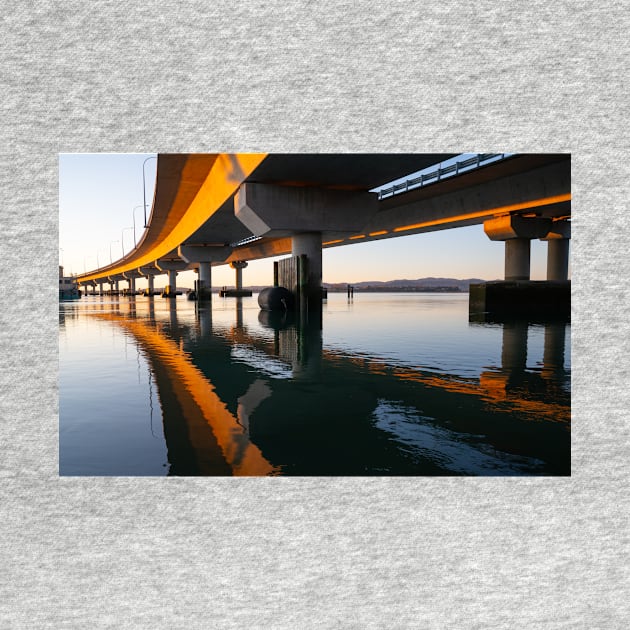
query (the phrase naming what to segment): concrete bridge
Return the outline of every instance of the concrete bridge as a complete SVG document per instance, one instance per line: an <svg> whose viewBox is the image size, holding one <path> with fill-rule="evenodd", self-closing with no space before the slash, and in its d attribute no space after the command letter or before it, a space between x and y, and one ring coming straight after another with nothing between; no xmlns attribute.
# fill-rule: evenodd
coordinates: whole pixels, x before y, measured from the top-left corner
<svg viewBox="0 0 630 630"><path fill-rule="evenodd" d="M237 290L242 286L242 273L249 260L287 254L307 259L308 273L303 285L309 308L317 309L321 304L321 251L325 248L483 223L488 238L505 242L505 280L512 283L530 280L530 240L541 239L548 241L547 281L564 283L567 279L570 230L570 154L532 154L514 155L479 166L437 177L418 187L400 186L388 196L371 192L375 188L457 156L455 154L159 154L156 183L149 224L136 248L115 263L78 276L80 285L103 288L104 282L117 291L121 280L126 280L130 291L135 291L135 278L145 276L151 291L155 275L168 273L170 290L176 290L176 272L194 268L199 272L199 297L208 298L211 287L211 267L228 263L235 269Z"/></svg>

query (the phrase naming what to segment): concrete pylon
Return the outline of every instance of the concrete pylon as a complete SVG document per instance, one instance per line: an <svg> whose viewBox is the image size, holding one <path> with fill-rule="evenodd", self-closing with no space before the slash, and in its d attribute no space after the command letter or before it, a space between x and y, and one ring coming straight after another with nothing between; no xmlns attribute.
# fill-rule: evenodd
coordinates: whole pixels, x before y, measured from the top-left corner
<svg viewBox="0 0 630 630"><path fill-rule="evenodd" d="M218 245L181 245L178 249L178 255L184 260L192 264L198 264L198 300L210 300L212 296L211 265L214 262L224 262L232 252L232 248L227 245Z"/></svg>
<svg viewBox="0 0 630 630"><path fill-rule="evenodd" d="M110 283L111 290L117 293L119 292L119 281L124 278L123 277L122 275L113 275L115 276L110 276L109 275L108 280Z"/></svg>
<svg viewBox="0 0 630 630"><path fill-rule="evenodd" d="M211 267L211 263L206 261L200 261L198 269L198 300L209 300L212 296L211 290L212 284Z"/></svg>
<svg viewBox="0 0 630 630"><path fill-rule="evenodd" d="M131 295L135 294L135 276L126 276L126 280L128 281L128 289Z"/></svg>
<svg viewBox="0 0 630 630"><path fill-rule="evenodd" d="M235 286L237 291L242 290L242 270L248 266L248 261L240 260L238 261L234 261L230 262L230 267L235 270Z"/></svg>
<svg viewBox="0 0 630 630"><path fill-rule="evenodd" d="M322 237L321 232L310 232L306 233L294 234L292 237L292 255L297 257L305 256L307 263L307 267L305 277L299 279L298 284L300 287L300 310L317 311L321 311L322 305Z"/></svg>
<svg viewBox="0 0 630 630"><path fill-rule="evenodd" d="M504 276L505 280L530 280L531 253L531 243L530 239L524 238L513 238L505 241L505 259Z"/></svg>
<svg viewBox="0 0 630 630"><path fill-rule="evenodd" d="M157 260L155 263L156 267L161 271L168 272L168 290L165 296L175 298L176 296L176 280L177 272L185 270L188 266L188 262L181 260Z"/></svg>
<svg viewBox="0 0 630 630"><path fill-rule="evenodd" d="M546 235L551 227L551 219L539 217L526 217L518 215L504 215L484 222L484 231L489 238L494 241L505 241L505 281L528 281L530 277L530 244L532 239L541 238Z"/></svg>
<svg viewBox="0 0 630 630"><path fill-rule="evenodd" d="M136 291L135 281L137 277L140 277L140 273L137 271L127 271L122 274L124 278L128 281L128 288L130 295L135 295Z"/></svg>
<svg viewBox="0 0 630 630"><path fill-rule="evenodd" d="M168 283L169 289L167 292L170 297L175 297L177 288L176 283L176 277L178 272L175 270L168 270Z"/></svg>
<svg viewBox="0 0 630 630"><path fill-rule="evenodd" d="M561 220L559 221L554 221L551 228L546 236L540 240L547 241L548 245L547 258L547 280L552 281L568 281L569 251L569 244L571 236L571 223L567 220Z"/></svg>
<svg viewBox="0 0 630 630"><path fill-rule="evenodd" d="M154 277L161 272L153 265L149 265L147 266L143 266L138 268L138 272L143 276L147 278L148 290L149 296L152 296L154 291Z"/></svg>

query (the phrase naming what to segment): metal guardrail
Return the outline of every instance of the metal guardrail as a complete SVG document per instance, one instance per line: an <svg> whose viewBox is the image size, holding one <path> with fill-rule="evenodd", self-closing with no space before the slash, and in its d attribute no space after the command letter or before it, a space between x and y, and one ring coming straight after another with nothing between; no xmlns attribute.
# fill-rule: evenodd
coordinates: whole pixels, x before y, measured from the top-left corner
<svg viewBox="0 0 630 630"><path fill-rule="evenodd" d="M262 237L261 236L257 236L251 235L253 236L247 237L245 238L235 242L229 243L230 248L231 247L237 247L250 244L254 242L256 242L262 239Z"/></svg>
<svg viewBox="0 0 630 630"><path fill-rule="evenodd" d="M420 188L426 185L436 183L441 180L444 176L453 175L458 175L462 170L467 169L476 168L491 160L499 161L505 158L512 154L478 154L469 158L456 162L446 167L437 169L431 172L423 173L419 176L377 191L379 200L415 189Z"/></svg>

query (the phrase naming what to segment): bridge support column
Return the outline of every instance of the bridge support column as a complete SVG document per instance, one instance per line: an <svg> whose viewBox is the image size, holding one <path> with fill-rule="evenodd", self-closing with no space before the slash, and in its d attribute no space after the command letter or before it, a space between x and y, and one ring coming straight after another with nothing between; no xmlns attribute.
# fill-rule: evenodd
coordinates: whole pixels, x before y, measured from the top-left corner
<svg viewBox="0 0 630 630"><path fill-rule="evenodd" d="M128 281L128 291L130 295L135 295L136 292L135 279L140 276L139 271L131 271L125 272L123 274L124 279Z"/></svg>
<svg viewBox="0 0 630 630"><path fill-rule="evenodd" d="M524 316L569 318L570 314L570 282L551 280L534 282L530 280L530 242L532 238L544 239L552 229L552 220L540 217L527 217L516 215L496 217L484 223L484 230L490 239L496 241L505 241L505 280L471 285L469 296L469 310L471 320L494 321L505 317ZM552 256L551 267L557 266Z"/></svg>
<svg viewBox="0 0 630 630"><path fill-rule="evenodd" d="M236 291L241 291L243 287L242 286L242 270L248 266L248 263L245 261L239 260L241 261L232 261L229 266L235 269L235 285Z"/></svg>
<svg viewBox="0 0 630 630"><path fill-rule="evenodd" d="M137 270L140 275L147 278L147 290L150 297L154 294L154 277L160 272L156 266L149 264L138 268Z"/></svg>
<svg viewBox="0 0 630 630"><path fill-rule="evenodd" d="M168 273L168 290L163 295L167 297L175 298L177 289L176 280L177 272L187 269L189 263L185 260L177 259L161 259L155 262L155 266L161 271Z"/></svg>
<svg viewBox="0 0 630 630"><path fill-rule="evenodd" d="M505 241L505 281L528 281L530 277L530 241L535 238L542 238L548 233L551 226L551 220L539 217L525 217L518 215L507 215L488 220L484 224L484 231L489 238L494 241Z"/></svg>
<svg viewBox="0 0 630 630"><path fill-rule="evenodd" d="M225 262L232 251L231 246L218 244L214 245L188 245L180 245L178 249L178 255L185 261L191 264L198 264L198 300L210 300L212 296L211 267L212 262Z"/></svg>
<svg viewBox="0 0 630 630"><path fill-rule="evenodd" d="M108 277L108 280L110 284L110 291L113 293L117 294L119 291L119 277L117 276L111 276L113 277Z"/></svg>
<svg viewBox="0 0 630 630"><path fill-rule="evenodd" d="M199 262L198 283L198 300L211 300L212 295L211 290L212 285L211 280L211 263L208 261Z"/></svg>
<svg viewBox="0 0 630 630"><path fill-rule="evenodd" d="M169 288L169 297L176 297L176 284L177 270L168 270Z"/></svg>
<svg viewBox="0 0 630 630"><path fill-rule="evenodd" d="M524 238L516 238L505 241L505 259L504 276L505 280L530 280L530 264L531 258L530 239Z"/></svg>
<svg viewBox="0 0 630 630"><path fill-rule="evenodd" d="M542 239L548 242L547 261L547 281L568 281L569 245L571 231L571 225L569 221L565 220L553 222L552 227L546 236Z"/></svg>
<svg viewBox="0 0 630 630"><path fill-rule="evenodd" d="M569 243L569 239L548 240L547 280L568 280Z"/></svg>
<svg viewBox="0 0 630 630"><path fill-rule="evenodd" d="M322 305L322 237L321 232L309 232L292 235L292 256L305 256L307 262L306 271L298 281L300 292L300 310L315 311L321 311Z"/></svg>

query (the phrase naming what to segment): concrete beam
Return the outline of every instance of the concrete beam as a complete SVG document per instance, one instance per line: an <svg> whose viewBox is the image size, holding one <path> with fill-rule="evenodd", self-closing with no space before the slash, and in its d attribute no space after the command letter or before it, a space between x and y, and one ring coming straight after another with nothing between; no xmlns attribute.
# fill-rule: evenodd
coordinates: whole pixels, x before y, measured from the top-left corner
<svg viewBox="0 0 630 630"><path fill-rule="evenodd" d="M531 239L544 237L549 231L552 224L551 219L539 217L526 217L519 215L507 215L491 219L484 222L484 231L492 241L505 241L505 281L526 281L530 279Z"/></svg>
<svg viewBox="0 0 630 630"><path fill-rule="evenodd" d="M571 239L571 222L567 220L560 220L558 221L553 221L552 225L548 233L540 239L542 240Z"/></svg>
<svg viewBox="0 0 630 630"><path fill-rule="evenodd" d="M361 231L378 209L378 200L375 194L360 192L301 187L293 187L254 183L246 183L241 185L234 199L234 214L254 236L288 236L297 232L345 232L352 233Z"/></svg>
<svg viewBox="0 0 630 630"><path fill-rule="evenodd" d="M507 241L513 239L536 239L544 237L548 233L551 228L552 223L551 219L539 217L526 217L519 215L507 215L487 220L484 223L484 231L489 238L494 241Z"/></svg>
<svg viewBox="0 0 630 630"><path fill-rule="evenodd" d="M159 270L164 272L177 271L183 271L187 269L189 265L188 261L182 260L174 260L156 260L155 265Z"/></svg>
<svg viewBox="0 0 630 630"><path fill-rule="evenodd" d="M137 268L138 273L147 278L156 275L160 275L164 272L158 268L155 264L148 265L142 266Z"/></svg>
<svg viewBox="0 0 630 630"><path fill-rule="evenodd" d="M178 256L188 263L213 262L224 262L232 252L233 248L229 246L186 245L180 245L178 249Z"/></svg>

